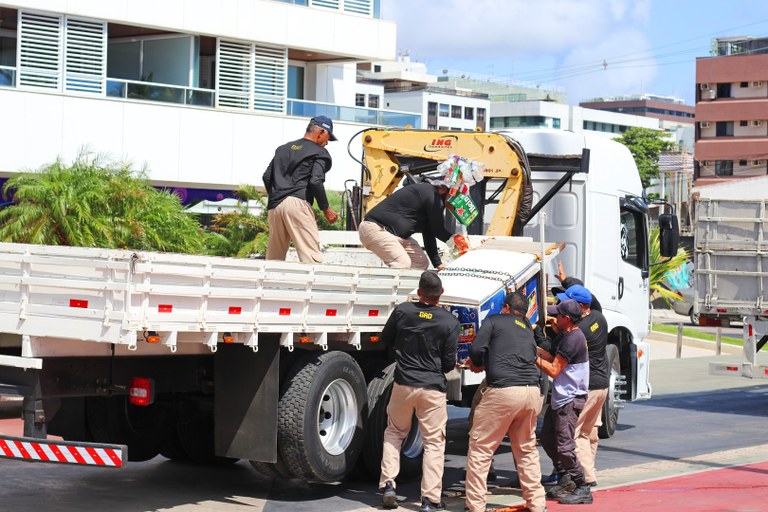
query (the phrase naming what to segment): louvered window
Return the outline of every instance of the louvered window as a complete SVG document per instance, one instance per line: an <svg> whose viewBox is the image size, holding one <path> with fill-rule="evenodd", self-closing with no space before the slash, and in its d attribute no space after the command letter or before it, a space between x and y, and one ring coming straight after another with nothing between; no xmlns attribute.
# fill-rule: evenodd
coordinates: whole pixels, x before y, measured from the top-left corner
<svg viewBox="0 0 768 512"><path fill-rule="evenodd" d="M338 10L340 9L340 0L311 0L311 7L321 7L333 9Z"/></svg>
<svg viewBox="0 0 768 512"><path fill-rule="evenodd" d="M67 18L65 18L65 90L72 91L101 94L105 94L107 33L107 24L103 22L97 22Z"/></svg>
<svg viewBox="0 0 768 512"><path fill-rule="evenodd" d="M286 48L273 48L247 43L219 40L217 46L217 60L218 64L217 81L217 106L271 112L283 112L286 98L287 52Z"/></svg>
<svg viewBox="0 0 768 512"><path fill-rule="evenodd" d="M61 72L63 56L63 16L55 15L30 13L25 11L19 11L18 41L18 86L22 87L61 90Z"/></svg>
<svg viewBox="0 0 768 512"><path fill-rule="evenodd" d="M344 0L344 11L351 13L364 15L368 16L372 16L372 0Z"/></svg>
<svg viewBox="0 0 768 512"><path fill-rule="evenodd" d="M37 88L104 94L107 36L106 22L97 22L51 14L33 13L20 10L18 46L19 62L18 87Z"/></svg>

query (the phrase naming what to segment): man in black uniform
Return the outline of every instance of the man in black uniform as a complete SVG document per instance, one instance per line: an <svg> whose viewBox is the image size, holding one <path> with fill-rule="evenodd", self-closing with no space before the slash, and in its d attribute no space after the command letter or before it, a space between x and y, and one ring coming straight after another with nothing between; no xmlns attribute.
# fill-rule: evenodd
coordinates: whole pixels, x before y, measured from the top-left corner
<svg viewBox="0 0 768 512"><path fill-rule="evenodd" d="M330 119L324 116L318 116L310 120L303 138L289 142L277 148L273 158L264 174L263 179L268 196L268 213L269 235L266 260L285 260L291 240L294 242L300 261L306 263L321 263L323 258L320 248L318 228L312 205L315 200L329 223L333 224L339 216L329 206L324 187L325 175L332 167L331 156L325 148L328 142L337 140L333 133L333 125Z"/></svg>
<svg viewBox="0 0 768 512"><path fill-rule="evenodd" d="M409 432L414 414L419 422L419 428L424 444L421 490L422 503L419 512L429 512L446 509L441 500L447 414L446 392L447 384L445 374L455 367L459 328L458 320L446 310L438 306L443 290L441 281L435 272L426 271L421 274L418 291L419 302L407 302L397 305L385 324L380 341L387 346L394 346L396 365L393 388L387 410L388 424L384 434L382 464L379 486L383 491L383 507L396 508L395 480L399 472L399 457L402 444Z"/></svg>
<svg viewBox="0 0 768 512"><path fill-rule="evenodd" d="M358 228L361 243L380 258L388 266L394 268L413 268L428 269L430 259L434 267L440 270L444 267L437 251L436 238L446 242L453 234L446 229L444 223L445 200L449 189L443 180L434 180L429 183L421 183L405 186L392 194L368 212ZM422 232L426 254L412 237L415 232Z"/></svg>
<svg viewBox="0 0 768 512"><path fill-rule="evenodd" d="M473 365L485 366L487 384L476 410L470 435L466 482L466 509L470 512L484 512L486 508L486 477L495 451L505 436L508 434L527 508L530 512L541 512L546 510L545 492L541 482L541 471L535 436L536 420L542 406L539 384L539 371L536 365L537 347L530 324L526 318L528 302L524 295L518 292L511 292L506 295L504 307L499 315L492 315L485 319L468 352Z"/></svg>
<svg viewBox="0 0 768 512"><path fill-rule="evenodd" d="M596 485L595 464L596 453L598 446L598 429L601 424L602 407L607 397L609 382L609 363L607 357L608 328L606 319L601 312L591 309L594 299L590 291L581 285L574 284L556 297L561 300L574 299L580 304L582 311L582 318L579 323L579 327L586 337L589 356L589 390L586 402L576 423L575 433L576 453L583 468L586 484L592 486ZM566 497L562 503L567 503L576 497Z"/></svg>

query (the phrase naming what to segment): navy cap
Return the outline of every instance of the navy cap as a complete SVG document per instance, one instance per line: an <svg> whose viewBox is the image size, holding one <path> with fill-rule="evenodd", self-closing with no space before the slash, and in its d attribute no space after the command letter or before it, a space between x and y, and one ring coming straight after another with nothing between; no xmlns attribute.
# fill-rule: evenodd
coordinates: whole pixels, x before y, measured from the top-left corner
<svg viewBox="0 0 768 512"><path fill-rule="evenodd" d="M310 120L310 124L318 126L324 129L329 133L331 141L336 141L337 139L333 134L333 124L332 120L328 117L324 116L316 116Z"/></svg>
<svg viewBox="0 0 768 512"><path fill-rule="evenodd" d="M592 301L592 293L582 285L572 285L562 293L558 293L557 296L558 300L563 301L568 299L572 299L582 304L589 305Z"/></svg>
<svg viewBox="0 0 768 512"><path fill-rule="evenodd" d="M570 317L573 322L578 322L582 317L582 311L580 306L574 299L568 299L554 306L547 306L547 313L553 316L559 314Z"/></svg>

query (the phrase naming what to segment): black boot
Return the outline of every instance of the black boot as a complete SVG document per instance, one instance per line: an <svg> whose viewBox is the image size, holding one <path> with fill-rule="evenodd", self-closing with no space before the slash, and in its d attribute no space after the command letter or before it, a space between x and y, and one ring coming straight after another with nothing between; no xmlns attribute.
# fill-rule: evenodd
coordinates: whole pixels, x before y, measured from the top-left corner
<svg viewBox="0 0 768 512"><path fill-rule="evenodd" d="M393 509L398 508L397 499L397 495L392 481L387 481L383 490L383 497L382 504L385 509Z"/></svg>
<svg viewBox="0 0 768 512"><path fill-rule="evenodd" d="M591 493L591 489L589 485L584 484L579 486L571 493L559 498L559 503L564 504L593 504L593 498Z"/></svg>
<svg viewBox="0 0 768 512"><path fill-rule="evenodd" d="M569 494L575 490L577 486L573 480L567 472L560 479L559 483L555 486L550 488L546 493L546 498L551 499L557 499Z"/></svg>
<svg viewBox="0 0 768 512"><path fill-rule="evenodd" d="M446 504L442 502L436 504L430 501L428 497L422 497L422 503L419 509L418 508L419 512L430 512L441 511L446 510Z"/></svg>

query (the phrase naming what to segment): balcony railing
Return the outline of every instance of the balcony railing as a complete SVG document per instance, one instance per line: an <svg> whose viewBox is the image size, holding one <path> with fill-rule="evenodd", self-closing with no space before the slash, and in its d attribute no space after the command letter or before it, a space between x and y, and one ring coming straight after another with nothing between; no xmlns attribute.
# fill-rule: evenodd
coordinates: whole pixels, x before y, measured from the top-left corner
<svg viewBox="0 0 768 512"><path fill-rule="evenodd" d="M381 17L380 10L380 0L275 0L281 2L310 7L337 10L347 13L359 14L367 16L371 16L377 19Z"/></svg>
<svg viewBox="0 0 768 512"><path fill-rule="evenodd" d="M7 66L0 66L0 86L11 87L15 87L16 68Z"/></svg>
<svg viewBox="0 0 768 512"><path fill-rule="evenodd" d="M106 96L111 97L189 105L214 108L215 90L137 81L108 78Z"/></svg>
<svg viewBox="0 0 768 512"><path fill-rule="evenodd" d="M304 100L288 99L286 103L287 107L286 115L305 117L314 117L320 115L327 116L335 120L371 125L377 125L393 127L404 127L409 126L417 129L421 128L421 114L359 107L341 106L330 104L313 102Z"/></svg>

